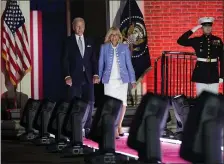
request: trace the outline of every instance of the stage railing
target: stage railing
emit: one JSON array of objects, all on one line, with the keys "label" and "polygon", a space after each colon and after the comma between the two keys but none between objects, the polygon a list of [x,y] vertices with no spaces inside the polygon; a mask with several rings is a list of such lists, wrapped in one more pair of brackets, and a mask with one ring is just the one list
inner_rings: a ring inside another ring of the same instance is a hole
[{"label": "stage railing", "polygon": [[156,59],[154,67],[154,74],[155,72],[154,79],[155,77],[154,83],[155,81],[154,88],[154,92],[157,93],[168,96],[174,96],[182,94],[186,95],[188,97],[192,98],[196,96],[195,93],[195,88],[194,83],[191,82],[191,76],[193,72],[194,66],[196,61],[196,57],[194,53],[187,52],[167,51],[163,51],[162,56]]},{"label": "stage railing", "polygon": [[[196,94],[195,83],[191,81],[191,77],[195,66],[196,60],[197,59],[195,55],[195,53],[190,52],[168,51],[163,51],[161,56],[157,58],[156,59],[154,63],[154,93],[159,94],[160,94],[171,97],[183,94],[189,98],[195,98]],[[137,88],[137,89],[128,94],[128,106],[131,107],[138,106],[141,100],[142,96],[142,91],[141,93],[142,88],[141,83],[140,83]],[[223,84],[221,84],[221,89],[219,90],[223,95],[224,93],[224,89]]]},{"label": "stage railing", "polygon": [[195,53],[188,52],[168,51],[163,51],[162,56],[158,57],[155,61],[154,68],[154,92],[157,93],[168,96],[174,96],[178,95],[183,94],[190,98],[194,98],[196,95],[195,89],[195,85],[192,81],[191,83],[191,78],[195,65],[196,59]]},{"label": "stage railing", "polygon": [[[154,91],[155,93],[159,93],[166,96],[174,96],[178,95],[183,94],[190,98],[194,98],[196,96],[195,85],[196,84],[191,81],[191,77],[195,66],[196,60],[197,59],[195,55],[195,53],[188,52],[168,51],[163,51],[161,56],[156,59],[154,65]],[[222,91],[224,94],[224,89],[222,86]]]}]

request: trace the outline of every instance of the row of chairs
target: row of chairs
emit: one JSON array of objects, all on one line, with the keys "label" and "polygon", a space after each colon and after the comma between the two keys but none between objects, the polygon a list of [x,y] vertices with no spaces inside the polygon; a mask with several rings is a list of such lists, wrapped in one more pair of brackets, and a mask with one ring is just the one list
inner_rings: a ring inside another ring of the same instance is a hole
[{"label": "row of chairs", "polygon": [[[115,124],[122,102],[115,98],[105,96],[95,114],[89,136],[89,138],[99,144],[99,151],[90,153],[89,148],[83,145],[82,120],[87,108],[87,103],[77,97],[71,102],[62,102],[58,103],[48,100],[37,100],[29,99],[25,108],[24,113],[21,119],[21,125],[25,127],[26,131],[21,137],[21,140],[32,141],[38,145],[47,145],[48,150],[52,152],[61,152],[66,156],[75,156],[84,155],[86,163],[98,164],[111,163],[115,164],[118,159],[119,155],[115,153],[115,136],[114,134]],[[224,95],[215,95],[204,91],[197,99],[195,106],[191,108],[187,107],[184,96],[174,97],[175,101],[174,106],[178,104],[185,108],[188,108],[187,117],[181,120],[184,126],[182,131],[183,133],[180,151],[180,156],[186,160],[195,163],[203,163],[207,164],[216,163],[222,163],[222,152],[220,148],[222,141],[221,133],[224,117]],[[130,127],[127,145],[138,152],[139,157],[138,161],[126,161],[126,163],[161,163],[162,158],[161,155],[160,138],[165,126],[168,113],[169,98],[151,93],[147,93],[142,99],[140,104],[137,109]],[[176,114],[183,118],[180,112]],[[50,133],[55,135],[55,138],[50,136]],[[36,129],[40,133],[35,133]]]}]

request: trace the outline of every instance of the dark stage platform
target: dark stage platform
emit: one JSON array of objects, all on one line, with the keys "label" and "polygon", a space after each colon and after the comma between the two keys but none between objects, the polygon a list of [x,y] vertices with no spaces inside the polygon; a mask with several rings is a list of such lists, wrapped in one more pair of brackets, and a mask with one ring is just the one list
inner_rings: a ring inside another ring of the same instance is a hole
[{"label": "dark stage platform", "polygon": [[61,158],[61,154],[57,154],[49,153],[46,150],[45,146],[36,146],[31,143],[21,143],[20,141],[16,140],[2,140],[1,147],[2,145],[1,151],[2,149],[1,156],[1,160],[2,160],[1,164],[60,164],[84,164],[84,162],[83,158]]},{"label": "dark stage platform", "polygon": [[[63,159],[62,154],[56,153],[48,153],[45,147],[46,146],[35,146],[34,144],[26,142],[22,142],[18,140],[2,140],[2,163],[5,164],[23,164],[27,163],[32,164],[30,163],[41,164],[50,163],[54,164],[61,163],[65,164],[67,163],[84,164],[84,158],[78,157],[80,158],[64,158]],[[187,162],[183,160],[178,157],[179,144],[175,144],[167,143],[162,142],[163,162],[168,163],[172,162],[173,163],[185,163]],[[127,147],[126,142],[127,139],[128,138],[124,137],[116,141],[116,147],[117,153],[133,158],[138,158],[137,153],[133,150]],[[84,139],[84,144],[96,149],[98,148],[98,145],[90,140]],[[118,162],[121,163],[127,163],[123,161],[121,161]]]},{"label": "dark stage platform", "polygon": [[[38,164],[60,164],[58,163],[67,164],[73,163],[78,164],[84,164],[84,158],[80,157],[65,158],[61,155],[63,154],[55,153],[48,153],[45,147],[46,146],[37,146],[33,145],[35,144],[22,142],[18,140],[2,140],[2,155],[1,153],[2,160],[2,164]],[[179,147],[181,142],[176,140],[174,144],[174,140],[166,139],[161,138],[162,161],[167,164],[171,163],[182,164],[187,164],[190,162],[185,161],[179,157]],[[120,164],[127,164],[127,157],[128,157],[134,160],[138,158],[137,153],[137,152],[127,147],[126,143],[127,139],[127,137],[122,137],[121,139],[117,140],[116,141],[116,152],[121,155],[123,160],[118,162]],[[84,139],[84,144],[91,148],[98,149],[98,145],[94,142],[86,139]]]}]

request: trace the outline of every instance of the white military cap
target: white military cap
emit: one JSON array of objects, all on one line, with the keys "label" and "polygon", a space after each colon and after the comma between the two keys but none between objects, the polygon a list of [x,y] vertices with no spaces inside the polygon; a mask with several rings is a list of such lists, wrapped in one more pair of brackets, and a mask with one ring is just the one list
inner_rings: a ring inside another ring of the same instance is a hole
[{"label": "white military cap", "polygon": [[198,23],[202,25],[205,24],[212,24],[214,22],[214,18],[212,17],[203,17],[199,19],[198,22]]}]

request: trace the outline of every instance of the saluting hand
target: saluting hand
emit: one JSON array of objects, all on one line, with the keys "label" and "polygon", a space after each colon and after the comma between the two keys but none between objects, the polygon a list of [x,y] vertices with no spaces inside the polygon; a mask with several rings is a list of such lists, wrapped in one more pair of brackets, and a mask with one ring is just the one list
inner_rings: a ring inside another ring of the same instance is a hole
[{"label": "saluting hand", "polygon": [[223,83],[223,78],[219,78],[219,83]]},{"label": "saluting hand", "polygon": [[202,25],[198,25],[194,27],[194,29],[193,27],[191,31],[194,33],[195,32],[202,27]]}]

